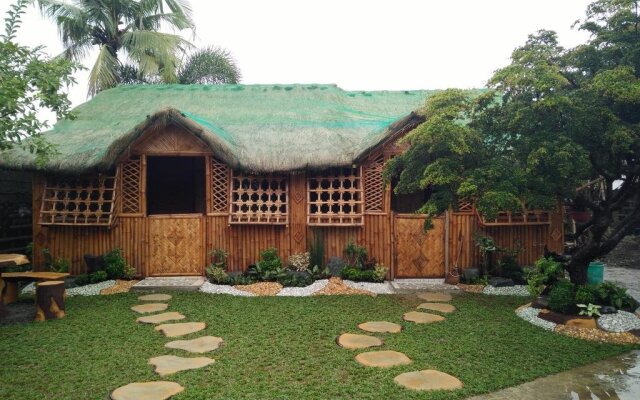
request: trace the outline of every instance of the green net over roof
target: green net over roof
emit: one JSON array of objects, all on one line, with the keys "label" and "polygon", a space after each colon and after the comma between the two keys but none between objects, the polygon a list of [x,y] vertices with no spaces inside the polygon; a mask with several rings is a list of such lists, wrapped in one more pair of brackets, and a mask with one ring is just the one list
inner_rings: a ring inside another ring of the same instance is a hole
[{"label": "green net over roof", "polygon": [[[199,128],[201,139],[210,144],[214,152],[226,153],[226,160],[233,160],[237,167],[252,171],[280,171],[324,168],[330,166],[349,165],[363,152],[382,140],[389,132],[389,125],[421,107],[432,91],[396,91],[350,92],[331,85],[124,85],[101,93],[75,109],[76,119],[60,121],[44,136],[57,147],[59,154],[51,159],[45,168],[52,171],[75,172],[109,168],[139,134],[135,129],[163,111],[173,110],[193,127]],[[21,150],[15,149],[0,154],[0,166],[22,169],[34,169],[34,157]]]}]

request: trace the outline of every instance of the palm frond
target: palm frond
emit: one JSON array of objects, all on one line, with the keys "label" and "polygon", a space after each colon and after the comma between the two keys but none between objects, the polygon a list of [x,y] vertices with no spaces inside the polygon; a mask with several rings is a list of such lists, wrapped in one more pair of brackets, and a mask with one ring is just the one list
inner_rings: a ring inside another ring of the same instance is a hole
[{"label": "palm frond", "polygon": [[118,82],[118,78],[117,73],[119,64],[117,58],[112,54],[112,50],[106,45],[102,45],[98,54],[98,56],[89,76],[89,88],[88,95],[92,96],[103,90],[117,86]]}]

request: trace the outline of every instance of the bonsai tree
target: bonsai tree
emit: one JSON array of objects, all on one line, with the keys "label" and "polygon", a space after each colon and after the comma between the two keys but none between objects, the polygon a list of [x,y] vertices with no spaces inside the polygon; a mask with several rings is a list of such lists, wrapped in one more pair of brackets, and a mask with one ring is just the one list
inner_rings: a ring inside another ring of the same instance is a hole
[{"label": "bonsai tree", "polygon": [[[586,272],[589,262],[610,252],[640,219],[640,52],[640,22],[638,0],[599,0],[587,7],[586,17],[577,23],[579,28],[592,34],[588,42],[571,49],[560,48],[555,32],[543,30],[531,35],[525,44],[513,51],[509,65],[495,72],[488,84],[489,90],[473,98],[459,90],[448,90],[430,97],[420,112],[426,120],[406,137],[411,148],[388,164],[385,173],[387,179],[398,177],[397,192],[411,192],[430,187],[433,194],[420,210],[432,217],[438,215],[462,198],[474,198],[479,212],[490,217],[503,210],[554,209],[560,199],[583,203],[591,212],[590,220],[579,226],[576,236],[577,245],[566,265],[572,281],[578,284],[586,284]],[[604,189],[601,198],[592,200],[582,195],[576,188],[596,180],[601,181]],[[632,211],[615,221],[612,214],[629,202],[634,204]]]}]

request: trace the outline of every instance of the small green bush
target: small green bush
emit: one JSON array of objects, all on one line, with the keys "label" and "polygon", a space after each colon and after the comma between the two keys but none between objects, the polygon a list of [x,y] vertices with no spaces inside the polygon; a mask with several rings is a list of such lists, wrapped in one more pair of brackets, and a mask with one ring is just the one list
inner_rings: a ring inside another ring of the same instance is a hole
[{"label": "small green bush", "polygon": [[329,273],[331,276],[338,277],[342,275],[342,272],[346,265],[345,261],[342,258],[338,257],[331,257],[328,262],[327,265],[328,270],[329,268]]},{"label": "small green bush", "polygon": [[549,258],[542,257],[535,262],[535,267],[528,272],[527,277],[527,284],[529,292],[534,296],[542,294],[546,287],[552,287],[564,274],[564,270],[562,264]]},{"label": "small green bush", "polygon": [[277,248],[269,248],[260,253],[260,260],[254,265],[249,266],[247,273],[248,276],[257,281],[277,281],[284,278],[286,274],[286,270],[282,266],[281,260],[277,253]]},{"label": "small green bush", "polygon": [[85,274],[80,274],[75,277],[75,279],[74,283],[78,286],[82,286],[86,285],[90,283],[89,275]]},{"label": "small green bush", "polygon": [[634,298],[627,294],[627,290],[624,288],[609,281],[601,283],[597,287],[598,303],[607,306],[612,306],[619,310],[633,312],[638,308],[639,304]]},{"label": "small green bush", "polygon": [[524,272],[522,268],[514,257],[510,255],[504,255],[500,260],[498,264],[501,271],[500,276],[506,278],[512,279],[516,284],[520,284],[525,282],[525,276]]},{"label": "small green bush", "polygon": [[374,281],[377,282],[384,282],[385,279],[389,270],[387,267],[380,263],[377,263],[374,268]]},{"label": "small green bush", "polygon": [[212,265],[206,268],[206,275],[210,282],[216,284],[224,284],[228,283],[229,277],[225,270],[220,266],[216,266]]},{"label": "small green bush", "polygon": [[104,264],[104,271],[106,272],[108,279],[119,279],[124,277],[127,264],[122,254],[122,249],[117,248],[110,251],[103,256]]},{"label": "small green bush", "polygon": [[105,281],[109,278],[106,271],[97,271],[89,275],[89,282],[92,283],[97,283]]},{"label": "small green bush", "polygon": [[344,247],[344,253],[346,260],[347,265],[358,269],[362,269],[366,262],[368,257],[368,253],[366,247],[357,245],[352,240]]},{"label": "small green bush", "polygon": [[568,314],[574,314],[577,310],[575,299],[575,291],[576,293],[575,285],[569,281],[565,280],[560,280],[553,285],[549,294],[549,308],[553,311]]},{"label": "small green bush", "polygon": [[576,289],[575,298],[575,304],[599,304],[598,295],[598,287],[595,285],[588,285],[586,286],[580,286]]},{"label": "small green bush", "polygon": [[345,267],[342,272],[342,278],[345,279],[358,282],[378,282],[380,281],[377,274],[375,270],[361,270],[357,268],[351,267]]},{"label": "small green bush", "polygon": [[311,274],[305,271],[287,271],[286,275],[282,277],[277,281],[285,287],[302,287],[310,285],[314,280],[311,275]]}]

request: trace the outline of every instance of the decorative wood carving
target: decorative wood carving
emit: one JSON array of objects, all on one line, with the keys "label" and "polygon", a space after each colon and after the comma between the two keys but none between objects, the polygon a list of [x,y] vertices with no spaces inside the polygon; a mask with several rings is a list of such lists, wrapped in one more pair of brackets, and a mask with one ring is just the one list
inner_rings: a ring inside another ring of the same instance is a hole
[{"label": "decorative wood carving", "polygon": [[396,227],[395,239],[396,267],[396,277],[403,278],[421,278],[440,277],[444,276],[444,258],[445,254],[444,239],[444,221],[440,219],[433,219],[434,227],[428,231],[424,232],[424,218],[409,216],[397,216],[395,221]]},{"label": "decorative wood carving", "polygon": [[234,172],[231,182],[229,218],[229,224],[287,224],[289,215],[288,194],[288,182],[287,177],[271,175],[265,176],[252,176]]},{"label": "decorative wood carving", "polygon": [[364,180],[365,202],[365,212],[384,212],[385,186],[382,174],[384,166],[384,156],[382,153],[372,158],[364,165]]},{"label": "decorative wood carving", "polygon": [[202,273],[203,262],[202,245],[203,238],[202,229],[202,217],[170,218],[149,218],[150,240],[150,258],[149,262],[151,275],[198,275]]},{"label": "decorative wood carving", "polygon": [[121,172],[121,206],[122,214],[139,214],[142,212],[141,201],[141,185],[142,181],[141,176],[142,171],[141,160],[140,156],[133,156],[121,164],[120,170]]},{"label": "decorative wood carving", "polygon": [[363,211],[363,192],[360,169],[342,168],[323,171],[318,175],[309,177],[307,181],[307,224],[313,226],[351,226],[364,224]]},{"label": "decorative wood carving", "polygon": [[180,154],[184,155],[195,154],[207,154],[212,152],[209,146],[191,133],[181,128],[173,126],[169,126],[162,129],[153,130],[145,133],[141,139],[132,146],[133,151],[139,154],[158,155],[173,155]]},{"label": "decorative wood carving", "polygon": [[227,165],[218,161],[212,157],[211,160],[211,196],[210,194],[211,202],[211,212],[216,213],[225,213],[228,211],[229,169]]},{"label": "decorative wood carving", "polygon": [[73,177],[49,176],[46,181],[43,193],[39,222],[42,225],[108,226],[114,222],[115,210],[114,204],[116,200],[116,173],[108,173],[95,176]]}]

